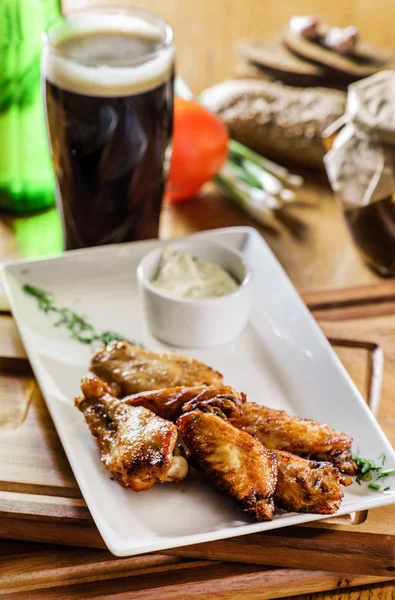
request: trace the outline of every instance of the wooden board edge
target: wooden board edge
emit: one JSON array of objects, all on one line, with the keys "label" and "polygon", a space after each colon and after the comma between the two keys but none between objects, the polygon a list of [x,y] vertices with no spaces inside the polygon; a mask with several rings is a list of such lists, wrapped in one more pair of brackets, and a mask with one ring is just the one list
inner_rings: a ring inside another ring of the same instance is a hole
[{"label": "wooden board edge", "polygon": [[[162,572],[148,574],[114,580],[110,577],[89,582],[82,579],[73,586],[63,584],[59,586],[58,580],[52,579],[54,585],[45,589],[36,587],[28,588],[29,600],[54,600],[58,598],[102,598],[106,600],[146,600],[151,597],[157,600],[173,600],[177,598],[188,598],[188,600],[229,600],[230,589],[232,600],[243,600],[247,597],[253,600],[266,600],[284,597],[284,589],[287,593],[287,598],[305,593],[311,593],[350,588],[357,586],[392,581],[387,578],[348,574],[350,573],[280,569],[246,569],[244,565],[232,565],[230,572],[229,565],[221,564],[202,569],[193,567],[186,571],[178,570],[170,571],[165,578]],[[10,600],[19,598],[18,591],[6,594]]]},{"label": "wooden board edge", "polygon": [[337,571],[340,563],[344,570],[356,574],[395,577],[395,546],[393,537],[383,534],[354,533],[347,531],[338,531],[330,529],[310,529],[302,527],[293,527],[291,531],[282,530],[283,546],[278,544],[276,531],[260,533],[207,543],[193,545],[164,551],[168,554],[186,557],[254,564],[328,571]]},{"label": "wooden board edge", "polygon": [[395,303],[395,286],[393,280],[382,280],[373,283],[339,288],[326,288],[310,289],[302,288],[298,289],[300,295],[312,311],[335,308],[346,308],[351,306],[364,305],[375,305],[383,303]]},{"label": "wooden board edge", "polygon": [[0,516],[0,538],[4,539],[37,542],[98,549],[105,549],[106,546],[93,520],[85,521],[77,521],[72,523],[65,521],[42,518],[38,523],[36,518],[32,519],[18,518],[13,515]]},{"label": "wooden board edge", "polygon": [[[80,551],[76,557],[65,556],[64,550],[59,557],[53,557],[53,551],[47,550],[25,556],[17,557],[9,569],[7,561],[3,561],[3,569],[0,585],[0,595],[37,589],[38,590],[63,586],[79,585],[84,583],[104,581],[109,579],[114,580],[126,577],[131,578],[148,574],[152,575],[160,573],[165,574],[175,571],[186,573],[191,569],[204,571],[205,569],[221,563],[215,561],[199,560],[175,557],[159,554],[121,558],[110,556],[106,557],[104,551],[97,551],[87,550],[86,555]],[[35,569],[34,576],[26,569],[32,556]]]},{"label": "wooden board edge", "polygon": [[[288,532],[287,540],[284,547],[278,545],[276,532],[269,532],[238,537],[162,551],[162,554],[186,558],[275,567],[287,567],[295,569],[308,569],[333,572],[337,571],[340,563],[343,569],[351,573],[382,577],[395,577],[395,545],[392,537],[382,534],[368,534],[339,531],[326,529],[322,530],[295,527],[296,531]],[[96,549],[107,548],[93,522],[74,526],[65,523],[43,522],[38,527],[36,521],[9,519],[4,528],[4,521],[0,521],[0,538],[25,541],[27,536],[32,541]]]}]

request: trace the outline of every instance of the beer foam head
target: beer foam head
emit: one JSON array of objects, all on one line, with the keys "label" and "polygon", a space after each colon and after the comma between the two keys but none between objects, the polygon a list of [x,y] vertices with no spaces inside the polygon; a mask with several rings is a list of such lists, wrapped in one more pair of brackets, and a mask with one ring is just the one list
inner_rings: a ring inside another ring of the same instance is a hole
[{"label": "beer foam head", "polygon": [[42,56],[42,71],[47,80],[65,90],[85,95],[108,97],[114,97],[139,94],[151,90],[168,80],[171,73],[174,57],[171,28],[162,21],[143,13],[131,13],[118,8],[117,12],[109,10],[81,13],[65,21],[58,27],[54,26],[48,33]]}]

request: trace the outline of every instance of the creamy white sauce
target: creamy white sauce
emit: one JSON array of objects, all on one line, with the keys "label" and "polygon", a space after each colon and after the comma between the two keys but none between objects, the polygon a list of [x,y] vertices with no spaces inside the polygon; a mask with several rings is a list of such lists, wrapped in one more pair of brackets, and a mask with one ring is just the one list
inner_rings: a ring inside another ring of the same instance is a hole
[{"label": "creamy white sauce", "polygon": [[155,278],[151,283],[156,289],[172,296],[179,298],[199,299],[219,297],[233,292],[238,289],[239,285],[234,278],[229,275],[222,267],[215,263],[198,257],[194,257],[190,254],[181,252],[169,246],[164,248],[161,256],[158,273]]}]

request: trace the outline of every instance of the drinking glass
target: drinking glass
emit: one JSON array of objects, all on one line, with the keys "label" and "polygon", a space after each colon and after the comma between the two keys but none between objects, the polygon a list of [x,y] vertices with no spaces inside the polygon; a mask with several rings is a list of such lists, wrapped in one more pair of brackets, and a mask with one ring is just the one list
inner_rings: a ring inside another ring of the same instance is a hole
[{"label": "drinking glass", "polygon": [[57,184],[57,201],[62,217],[66,249],[71,249],[158,237],[160,213],[168,164],[173,121],[174,50],[172,28],[154,15],[141,11],[118,8],[97,8],[77,12],[58,18],[51,26],[46,35],[42,59],[42,80],[46,106],[47,126]]}]

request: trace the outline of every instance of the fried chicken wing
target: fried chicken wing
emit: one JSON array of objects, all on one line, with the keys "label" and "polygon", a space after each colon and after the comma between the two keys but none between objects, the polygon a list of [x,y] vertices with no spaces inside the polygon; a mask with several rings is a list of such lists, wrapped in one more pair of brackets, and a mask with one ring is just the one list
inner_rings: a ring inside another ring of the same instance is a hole
[{"label": "fried chicken wing", "polygon": [[275,453],[264,448],[260,442],[248,434],[232,426],[229,421],[218,416],[213,413],[205,413],[199,410],[195,410],[184,414],[178,418],[177,424],[185,444],[189,450],[194,463],[208,475],[215,487],[225,493],[240,507],[243,512],[259,521],[271,520],[274,512],[274,496],[277,479],[277,459]]},{"label": "fried chicken wing", "polygon": [[349,475],[354,476],[358,474],[358,467],[356,461],[352,458],[349,450],[344,451],[334,451],[325,453],[317,454],[310,456],[313,460],[320,461],[327,461],[331,462],[334,466],[338,468],[340,472]]},{"label": "fried chicken wing", "polygon": [[321,514],[333,514],[339,509],[343,497],[343,493],[340,487],[341,483],[348,485],[351,481],[344,480],[337,468],[330,463],[308,460],[283,451],[275,451],[278,459],[278,479],[275,498],[275,504],[280,508],[294,512],[303,512]]},{"label": "fried chicken wing", "polygon": [[122,401],[134,406],[144,406],[159,416],[169,420],[175,422],[182,412],[188,412],[198,408],[205,412],[223,413],[227,417],[236,417],[241,415],[243,403],[245,399],[244,394],[238,392],[231,387],[217,384],[218,385],[189,387],[177,387],[145,392],[124,398]]},{"label": "fried chicken wing", "polygon": [[104,347],[98,349],[91,360],[90,369],[93,373],[110,385],[113,392],[117,397],[123,397],[144,391],[155,390],[180,386],[186,387],[217,384],[221,384],[222,380],[221,374],[195,359],[172,353],[156,353],[131,344],[125,341],[114,341]]},{"label": "fried chicken wing", "polygon": [[123,403],[112,395],[108,386],[98,378],[83,378],[81,387],[83,396],[75,399],[75,404],[84,415],[91,432],[96,439],[101,452],[101,460],[105,466],[124,487],[129,487],[136,491],[148,490],[156,483],[168,481],[177,482],[185,478],[188,472],[188,464],[182,456],[177,456],[176,444],[178,436],[178,431],[175,425],[159,417],[145,407],[135,407]]},{"label": "fried chicken wing", "polygon": [[252,402],[246,402],[243,406],[243,414],[236,419],[232,419],[232,424],[258,438],[265,447],[282,450],[302,455],[325,455],[329,456],[336,452],[349,451],[352,443],[352,438],[343,433],[334,431],[327,425],[322,425],[313,420],[290,416],[285,411],[268,408]]}]

